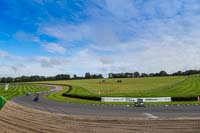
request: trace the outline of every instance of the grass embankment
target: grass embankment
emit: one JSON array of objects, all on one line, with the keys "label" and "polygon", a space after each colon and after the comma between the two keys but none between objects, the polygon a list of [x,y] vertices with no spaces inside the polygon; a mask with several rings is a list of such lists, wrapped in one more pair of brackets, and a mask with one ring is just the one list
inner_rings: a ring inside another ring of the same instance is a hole
[{"label": "grass embankment", "polygon": [[[180,76],[182,77],[163,77],[143,78],[121,79],[123,83],[117,83],[116,81],[120,79],[106,79],[104,83],[98,83],[102,81],[100,80],[102,79],[88,80],[78,80],[56,81],[46,81],[41,83],[58,84],[64,85],[68,84],[72,85],[72,91],[68,92],[68,94],[78,95],[85,96],[94,96],[98,97],[103,96],[116,96],[137,97],[158,97],[162,96],[183,97],[197,96],[200,95],[200,77],[198,76],[192,76],[186,77]],[[63,97],[62,95],[65,91],[64,89],[63,91],[55,94],[51,94],[47,96],[50,100],[51,99],[59,101],[75,102],[82,103],[101,103],[97,101],[84,100],[76,98]],[[166,104],[189,104],[200,103],[198,102],[173,102],[169,103],[163,103]],[[152,103],[155,104],[164,104],[162,103]],[[120,93],[117,93],[117,89],[118,91]],[[96,84],[96,89],[95,87]]]},{"label": "grass embankment", "polygon": [[[70,89],[68,88],[70,87],[64,86],[62,91],[57,92],[48,94],[46,97],[51,100],[53,100],[61,102],[67,102],[80,103],[84,104],[85,103],[98,104],[100,103],[99,101],[85,100],[76,98],[66,97],[61,95]],[[79,88],[75,88],[75,87],[68,93],[74,94],[74,93],[79,91],[80,90],[81,93],[83,90]],[[86,94],[86,92],[83,93]]]},{"label": "grass embankment", "polygon": [[69,93],[84,95],[103,96],[122,96],[127,97],[140,96],[156,96],[157,94],[153,92],[155,92],[159,90],[164,89],[167,87],[172,86],[182,81],[188,77],[150,77],[148,78],[130,78],[120,79],[121,81],[122,79],[122,83],[117,83],[117,80],[120,80],[118,79],[105,79],[105,82],[101,82],[102,80],[103,79],[98,79],[78,80],[68,80],[56,81],[52,81],[36,82],[39,83],[57,84],[64,85],[72,85],[73,87],[73,91]]},{"label": "grass embankment", "polygon": [[5,98],[9,100],[17,96],[24,95],[29,92],[30,93],[34,93],[44,91],[48,91],[49,89],[50,88],[34,85],[27,85],[23,84],[13,85],[12,84],[8,87],[10,88],[6,91],[4,90],[5,86],[1,85],[0,86],[0,95],[5,97]]}]

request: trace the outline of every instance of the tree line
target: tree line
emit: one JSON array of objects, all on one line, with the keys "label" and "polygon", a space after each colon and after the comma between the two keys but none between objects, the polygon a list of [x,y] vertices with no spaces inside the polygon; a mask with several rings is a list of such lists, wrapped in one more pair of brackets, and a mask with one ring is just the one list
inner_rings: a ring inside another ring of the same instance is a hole
[{"label": "tree line", "polygon": [[[67,80],[84,79],[100,79],[104,78],[102,74],[92,74],[88,72],[84,74],[86,75],[84,76],[77,76],[76,74],[71,77],[69,74],[59,74],[55,76],[48,76],[50,77],[42,76],[37,76],[39,75],[31,76],[22,76],[14,78],[12,77],[4,77],[0,78],[0,83],[20,82],[28,82],[41,81],[45,81],[62,80]],[[127,73],[110,73],[108,74],[108,78],[131,78],[148,77],[165,76],[183,76],[196,74],[200,74],[200,70],[191,70],[183,71],[185,72],[180,71],[170,74],[169,74],[165,71],[163,70],[157,73],[152,73],[146,74],[148,73],[141,73],[137,72],[131,73],[125,72]]]},{"label": "tree line", "polygon": [[22,76],[14,78],[12,77],[4,77],[0,78],[0,83],[4,83],[19,82],[27,82],[42,81],[46,81],[61,80],[79,79],[94,79],[103,78],[102,74],[90,74],[88,71],[85,75],[85,78],[84,76],[80,77],[82,76],[73,75],[72,77],[68,74],[59,74],[55,76],[48,76],[50,77],[42,76],[37,76],[39,75],[31,76]]},{"label": "tree line", "polygon": [[130,78],[145,77],[151,77],[166,76],[185,76],[189,75],[200,74],[200,70],[189,70],[183,71],[185,72],[180,71],[170,74],[163,70],[157,73],[148,73],[150,74],[145,73],[141,73],[137,72],[131,73],[128,72],[124,73],[110,73],[108,74],[108,78]]}]

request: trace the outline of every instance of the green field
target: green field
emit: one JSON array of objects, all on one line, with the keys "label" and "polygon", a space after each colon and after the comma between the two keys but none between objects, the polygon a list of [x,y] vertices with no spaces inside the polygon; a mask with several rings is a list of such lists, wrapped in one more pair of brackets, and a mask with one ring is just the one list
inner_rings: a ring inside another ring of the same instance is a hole
[{"label": "green field", "polygon": [[[101,103],[97,101],[85,100],[76,98],[66,97],[62,96],[62,94],[67,92],[67,93],[71,95],[90,96],[100,97],[103,96],[116,96],[139,97],[158,97],[163,96],[182,97],[199,96],[200,94],[200,77],[196,75],[197,76],[192,76],[186,77],[188,76],[172,77],[159,77],[141,78],[137,78],[121,79],[123,83],[117,83],[117,79],[105,79],[105,83],[99,83],[101,79],[79,80],[54,81],[46,81],[41,83],[55,84],[68,85],[72,85],[72,90],[68,92],[69,88],[68,87],[64,87],[63,91],[51,94],[48,95],[47,98],[58,101],[68,102],[89,103],[97,104]],[[181,104],[186,103],[184,104],[192,103],[190,104],[196,103],[200,103],[198,102],[173,102],[171,103],[166,103],[169,104]],[[108,104],[117,104],[115,103],[105,103]],[[125,104],[123,103],[116,103],[119,104]]]},{"label": "green field", "polygon": [[174,95],[178,96],[183,94],[186,95],[194,95],[193,91],[195,90],[195,92],[200,91],[200,90],[196,90],[195,88],[189,88],[190,90],[192,89],[192,91],[186,92],[188,93],[181,92],[182,86],[178,87],[177,87],[179,84],[187,81],[190,84],[192,78],[192,81],[200,78],[198,77],[150,77],[148,78],[134,78],[120,79],[120,80],[122,80],[122,83],[117,83],[117,80],[119,80],[119,79],[105,79],[105,83],[98,83],[102,81],[102,79],[98,79],[80,80],[74,80],[54,81],[49,81],[39,82],[42,83],[54,84],[67,85],[72,85],[73,87],[72,91],[68,92],[72,94],[73,94],[89,96],[93,95],[94,96],[125,96],[129,97],[136,96],[140,97],[143,96],[169,96]]},{"label": "green field", "polygon": [[45,91],[49,90],[49,88],[35,85],[30,85],[20,84],[18,85],[10,85],[8,90],[6,91],[3,89],[5,88],[2,84],[0,87],[0,95],[5,97],[5,98],[9,100],[13,98],[14,97],[22,95],[24,95],[29,92],[30,93],[34,93],[38,92]]},{"label": "green field", "polygon": [[[139,78],[135,78],[119,79],[123,81],[121,82],[123,83],[117,83],[117,79],[103,79],[106,81],[101,83],[102,79],[77,80],[71,80],[53,81],[49,81],[39,82],[42,83],[54,84],[67,85],[72,85],[72,90],[66,93],[68,93],[68,94],[84,96],[89,96],[100,97],[104,96],[131,97],[162,97],[160,96],[182,97],[199,96],[200,94],[200,77],[197,75],[193,76],[188,76],[166,77],[157,77]],[[64,93],[68,90],[66,86],[63,91],[58,93],[48,95],[47,97],[50,99],[61,101],[79,102],[83,103],[84,102],[88,102],[88,100],[82,100],[75,98],[64,97],[63,98],[62,93]]]},{"label": "green field", "polygon": [[[180,97],[185,97],[200,96],[200,77],[197,75],[193,76],[187,76],[165,77],[159,77],[137,78],[111,79],[98,79],[76,80],[72,80],[52,81],[34,82],[34,84],[17,84],[16,86],[10,85],[7,91],[4,90],[4,86],[0,86],[0,95],[2,95],[9,99],[19,95],[24,95],[28,92],[33,93],[42,91],[46,91],[50,88],[43,87],[35,84],[41,83],[46,84],[71,85],[73,87],[70,90],[68,86],[64,86],[62,91],[54,93],[48,94],[47,98],[52,100],[61,101],[84,103],[99,103],[98,101],[86,100],[75,98],[62,96],[63,93],[67,93],[69,95],[81,96],[92,97],[101,97],[105,96],[122,97],[159,97],[163,96]],[[118,84],[117,80],[122,80],[122,82]],[[106,80],[103,83],[102,80]],[[122,104],[121,102],[117,104]],[[108,103],[111,104],[113,103]]]}]

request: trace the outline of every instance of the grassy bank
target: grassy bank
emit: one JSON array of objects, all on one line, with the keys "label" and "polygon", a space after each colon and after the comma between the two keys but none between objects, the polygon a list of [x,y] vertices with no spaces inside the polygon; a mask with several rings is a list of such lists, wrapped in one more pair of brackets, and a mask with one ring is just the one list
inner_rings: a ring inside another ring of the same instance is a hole
[{"label": "grassy bank", "polygon": [[30,93],[34,93],[38,92],[47,91],[49,90],[49,88],[41,86],[33,85],[21,84],[17,84],[19,85],[10,85],[8,90],[6,92],[4,89],[5,87],[4,86],[0,86],[0,95],[5,97],[7,100],[8,98],[8,100],[13,98],[14,97],[27,94],[28,92]]},{"label": "grassy bank", "polygon": [[[53,83],[60,84],[70,84],[70,82],[73,82],[71,91],[66,92],[68,93],[68,94],[86,96],[97,96],[95,97],[104,96],[118,96],[139,97],[158,97],[162,96],[183,97],[197,96],[200,95],[200,77],[198,76],[192,76],[188,77],[165,77],[153,78],[153,80],[153,81],[160,82],[164,80],[167,80],[163,83],[162,84],[164,86],[158,87],[156,87],[152,89],[145,89],[146,88],[148,84],[151,85],[150,82],[152,79],[150,78],[130,79],[122,79],[124,83],[120,84],[121,88],[119,90],[123,90],[122,88],[128,86],[133,87],[134,93],[130,88],[128,92],[131,94],[127,94],[126,90],[123,94],[122,92],[118,94],[115,93],[116,91],[112,93],[108,94],[104,93],[103,94],[99,94],[95,93],[94,89],[90,90],[90,89],[78,86],[79,84],[80,86],[79,82],[83,82],[85,81],[89,87],[89,83],[93,83],[100,84],[95,82],[100,81],[98,80],[77,80],[77,82],[75,85],[76,80],[72,81],[48,81],[45,83],[55,84]],[[85,100],[77,98],[65,97],[61,95],[64,93],[68,90],[68,87],[65,87],[63,91],[51,94],[48,95],[47,98],[58,101],[67,102],[83,103],[98,104],[134,104],[132,103],[107,103],[96,101],[89,100]],[[150,105],[155,104],[153,105],[168,104],[199,104],[199,102],[172,102],[164,103],[160,102],[162,103],[147,103]],[[127,80],[135,82],[139,80],[140,82],[135,85],[138,87],[140,83],[143,87],[144,89],[140,90],[141,89],[136,90],[135,88],[136,88],[132,83],[128,82],[127,81]],[[113,83],[113,87],[118,86],[118,82],[113,82],[119,79],[107,79],[105,84],[109,84],[108,82]],[[161,82],[157,85],[160,86]],[[109,90],[113,90],[112,88]],[[104,86],[104,83],[100,83],[103,84]],[[167,78],[168,80],[165,79]],[[157,79],[158,81],[155,80]]]}]

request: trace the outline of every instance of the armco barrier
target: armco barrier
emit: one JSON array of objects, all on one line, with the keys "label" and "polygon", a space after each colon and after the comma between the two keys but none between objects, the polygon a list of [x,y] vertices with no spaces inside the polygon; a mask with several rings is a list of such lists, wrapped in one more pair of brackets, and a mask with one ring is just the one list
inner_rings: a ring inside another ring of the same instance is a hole
[{"label": "armco barrier", "polygon": [[172,101],[198,101],[198,97],[172,97]]}]

